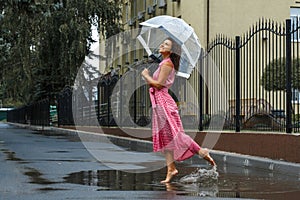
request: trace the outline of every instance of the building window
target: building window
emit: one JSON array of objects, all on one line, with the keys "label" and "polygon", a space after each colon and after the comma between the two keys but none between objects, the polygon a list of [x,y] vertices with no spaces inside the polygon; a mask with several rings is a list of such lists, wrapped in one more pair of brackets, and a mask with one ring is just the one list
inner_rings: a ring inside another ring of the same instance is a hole
[{"label": "building window", "polygon": [[294,30],[295,31],[292,36],[292,41],[300,41],[300,30],[299,32],[298,28],[300,25],[300,8],[291,8],[290,10],[290,14],[292,30]]},{"label": "building window", "polygon": [[127,2],[125,5],[125,13],[126,19],[124,20],[129,21],[129,6]]},{"label": "building window", "polygon": [[292,102],[295,103],[300,103],[300,91],[297,89],[293,89],[292,92]]},{"label": "building window", "polygon": [[157,0],[153,0],[153,6],[156,6],[157,4]]},{"label": "building window", "polygon": [[133,8],[132,6],[133,13],[132,11],[133,14],[133,18],[136,18],[137,14],[137,0],[133,0]]}]

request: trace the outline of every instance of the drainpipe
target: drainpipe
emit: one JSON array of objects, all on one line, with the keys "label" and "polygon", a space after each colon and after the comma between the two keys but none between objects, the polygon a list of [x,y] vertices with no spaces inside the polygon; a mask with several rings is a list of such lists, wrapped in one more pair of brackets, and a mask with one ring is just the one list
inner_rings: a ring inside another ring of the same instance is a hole
[{"label": "drainpipe", "polygon": [[[209,21],[210,17],[209,19],[210,11],[209,13],[210,4],[210,0],[207,0],[207,5],[206,10],[207,14],[206,18],[207,17],[206,27],[207,31],[206,44],[206,49],[208,49],[209,41],[209,25],[210,19]],[[208,105],[209,100],[208,95],[206,95],[205,102],[205,113],[208,114],[209,112],[209,103]],[[206,94],[210,94],[207,92],[209,92],[207,87],[205,87],[206,91]],[[206,77],[207,79],[208,81],[208,77]]]},{"label": "drainpipe", "polygon": [[210,0],[207,0],[207,9],[206,7],[207,13],[207,24],[206,22],[207,30],[207,41],[206,48],[208,48],[209,40],[209,30],[210,16],[209,18],[210,12],[209,10],[210,6]]}]

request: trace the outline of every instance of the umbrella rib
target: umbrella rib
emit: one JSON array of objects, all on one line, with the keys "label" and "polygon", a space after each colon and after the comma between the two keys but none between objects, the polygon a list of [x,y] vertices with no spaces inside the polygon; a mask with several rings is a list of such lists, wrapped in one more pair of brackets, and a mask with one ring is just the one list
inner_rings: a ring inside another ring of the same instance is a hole
[{"label": "umbrella rib", "polygon": [[198,57],[196,60],[196,62],[194,61],[190,54],[190,53],[184,44],[183,43],[182,48],[185,52],[187,56],[189,61],[194,63],[191,63],[193,67],[197,61]]},{"label": "umbrella rib", "polygon": [[176,73],[177,76],[184,77],[184,78],[189,79],[190,75],[186,73],[178,71]]},{"label": "umbrella rib", "polygon": [[143,38],[139,35],[137,38],[141,43],[145,49],[149,56],[150,55],[151,55],[152,52],[151,51],[147,44],[145,42]]}]

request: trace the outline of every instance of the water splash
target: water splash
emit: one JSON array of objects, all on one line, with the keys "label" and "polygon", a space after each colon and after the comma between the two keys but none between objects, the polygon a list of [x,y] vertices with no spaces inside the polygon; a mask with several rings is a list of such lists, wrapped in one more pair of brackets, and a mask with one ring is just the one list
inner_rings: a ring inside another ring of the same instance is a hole
[{"label": "water splash", "polygon": [[215,165],[213,168],[209,169],[200,168],[198,169],[194,172],[181,178],[179,181],[182,183],[201,183],[206,182],[217,181],[218,179],[219,174],[217,171],[217,169]]}]

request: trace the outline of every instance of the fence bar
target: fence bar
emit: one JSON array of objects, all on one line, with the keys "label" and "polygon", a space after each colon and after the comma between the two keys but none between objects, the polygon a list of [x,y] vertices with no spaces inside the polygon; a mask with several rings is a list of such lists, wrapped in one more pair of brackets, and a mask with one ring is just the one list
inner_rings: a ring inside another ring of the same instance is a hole
[{"label": "fence bar", "polygon": [[235,104],[236,110],[236,128],[235,126],[236,132],[240,132],[240,36],[236,36],[235,41],[236,39],[236,57],[235,61],[236,67],[236,77],[235,75],[236,81],[236,98],[235,96],[236,102],[235,100],[236,106]]},{"label": "fence bar", "polygon": [[292,88],[291,79],[292,81],[291,68],[291,25],[291,21],[292,20],[288,19],[286,21],[286,100],[287,98],[286,107],[287,112],[286,125],[286,133],[291,133],[292,131]]},{"label": "fence bar", "polygon": [[203,50],[204,52],[203,47],[201,50],[199,62],[200,68],[199,66],[200,70],[199,85],[199,98],[198,96],[199,103],[198,101],[199,107],[199,122],[198,129],[199,131],[203,131],[204,127],[203,126],[203,70],[204,72],[203,68],[204,66],[203,61],[204,63]]}]

